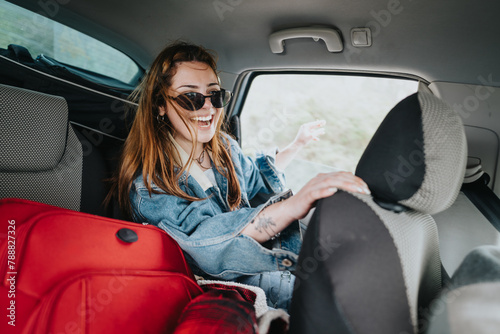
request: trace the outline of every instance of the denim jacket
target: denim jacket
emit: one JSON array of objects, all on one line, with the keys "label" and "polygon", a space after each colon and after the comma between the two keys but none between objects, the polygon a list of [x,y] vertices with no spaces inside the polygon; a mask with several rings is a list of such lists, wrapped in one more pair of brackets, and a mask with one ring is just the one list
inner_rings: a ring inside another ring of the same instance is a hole
[{"label": "denim jacket", "polygon": [[[291,191],[284,192],[284,175],[274,166],[274,156],[259,154],[255,160],[245,156],[236,141],[228,137],[231,153],[231,157],[241,188],[241,204],[239,209],[230,212],[227,199],[228,191],[228,180],[213,167],[217,186],[212,184],[196,164],[192,164],[190,171],[179,178],[179,187],[189,195],[206,199],[192,202],[167,194],[149,194],[141,174],[134,181],[130,193],[130,197],[136,221],[150,223],[164,230],[178,242],[195,272],[199,269],[204,273],[218,279],[233,280],[239,277],[274,271],[294,270],[301,244],[301,232],[298,222],[293,223],[283,231],[279,237],[264,244],[260,244],[250,237],[240,233],[265,207],[291,196]],[[252,208],[248,202],[259,193],[275,194],[265,203]],[[187,159],[187,154],[177,145],[183,164]],[[152,188],[161,191],[154,183]]]}]

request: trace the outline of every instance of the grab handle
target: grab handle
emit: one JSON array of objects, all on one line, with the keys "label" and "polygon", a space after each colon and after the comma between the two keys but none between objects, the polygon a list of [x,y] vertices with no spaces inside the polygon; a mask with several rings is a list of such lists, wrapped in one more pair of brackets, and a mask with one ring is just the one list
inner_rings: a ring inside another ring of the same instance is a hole
[{"label": "grab handle", "polygon": [[283,30],[272,33],[269,37],[269,43],[272,53],[280,53],[284,52],[284,41],[289,39],[304,38],[311,38],[315,41],[321,39],[324,41],[329,52],[341,52],[343,49],[343,44],[340,36],[338,32],[332,28],[320,27],[305,27],[301,28],[295,28]]}]

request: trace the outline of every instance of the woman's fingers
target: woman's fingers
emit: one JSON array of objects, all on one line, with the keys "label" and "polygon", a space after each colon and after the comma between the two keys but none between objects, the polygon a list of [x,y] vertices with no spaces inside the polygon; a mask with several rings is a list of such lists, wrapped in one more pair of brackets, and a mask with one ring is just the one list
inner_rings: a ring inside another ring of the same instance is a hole
[{"label": "woman's fingers", "polygon": [[321,140],[318,138],[325,133],[325,129],[323,128],[317,128],[319,129],[315,129],[311,130],[311,134],[312,140],[317,141]]},{"label": "woman's fingers", "polygon": [[311,129],[321,127],[325,125],[326,123],[326,121],[324,120],[318,120],[311,122],[303,124],[307,126]]},{"label": "woman's fingers", "polygon": [[326,130],[322,127],[327,123],[323,120],[318,120],[311,122],[302,124],[297,135],[296,141],[302,145],[306,145],[309,141],[313,140],[314,141],[318,141],[320,136],[324,134]]},{"label": "woman's fingers", "polygon": [[360,178],[348,172],[334,172],[330,173],[323,173],[319,174],[308,182],[299,192],[286,201],[288,210],[295,219],[300,219],[304,217],[314,205],[317,200],[331,196],[335,194],[340,189],[351,192],[366,194],[369,194],[370,192],[365,182]]},{"label": "woman's fingers", "polygon": [[[362,179],[348,172],[332,172],[334,173],[319,174],[308,183],[305,187],[309,188],[309,191],[314,192],[313,197],[317,199],[324,195],[328,196],[333,193],[338,189],[342,189],[347,191],[366,194],[370,193],[367,185]],[[331,190],[335,188],[335,191]]]},{"label": "woman's fingers", "polygon": [[329,179],[333,183],[339,188],[353,192],[363,193],[366,194],[370,194],[369,188],[365,182],[360,178],[356,176],[351,173],[344,172],[340,176],[336,176]]},{"label": "woman's fingers", "polygon": [[314,189],[309,192],[309,196],[310,200],[309,201],[311,204],[320,199],[331,196],[337,192],[339,188],[335,187],[329,187],[321,186],[315,189]]}]

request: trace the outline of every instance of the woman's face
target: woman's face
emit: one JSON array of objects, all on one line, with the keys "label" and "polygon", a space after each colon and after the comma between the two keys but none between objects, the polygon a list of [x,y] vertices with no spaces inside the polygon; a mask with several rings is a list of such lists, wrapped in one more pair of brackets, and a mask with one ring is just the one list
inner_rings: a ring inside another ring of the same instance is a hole
[{"label": "woman's face", "polygon": [[[166,108],[160,108],[160,115],[167,115],[175,130],[174,138],[184,147],[190,147],[192,142],[190,133],[181,118],[173,107],[173,106],[186,117],[193,132],[197,132],[197,139],[198,143],[204,143],[209,142],[213,137],[223,108],[216,109],[211,103],[210,99],[206,98],[205,103],[201,109],[194,111],[184,109],[177,105],[174,100],[170,100],[167,104]],[[221,89],[216,74],[207,64],[199,62],[183,62],[176,65],[176,72],[172,79],[172,85],[169,92],[169,96],[176,97],[179,95],[191,92],[196,92],[205,95],[210,95],[211,92]],[[189,146],[185,145],[189,143]]]}]

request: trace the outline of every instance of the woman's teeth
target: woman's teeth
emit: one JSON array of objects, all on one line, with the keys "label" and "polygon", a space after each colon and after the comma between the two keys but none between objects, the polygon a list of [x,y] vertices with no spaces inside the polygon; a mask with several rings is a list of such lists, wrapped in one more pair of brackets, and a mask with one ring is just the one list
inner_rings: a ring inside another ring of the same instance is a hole
[{"label": "woman's teeth", "polygon": [[213,115],[208,115],[210,116],[201,117],[197,117],[191,119],[194,121],[210,121],[213,117]]},{"label": "woman's teeth", "polygon": [[206,127],[210,126],[211,122],[213,118],[213,115],[208,115],[210,116],[200,117],[195,117],[190,119],[194,122],[198,122],[198,125],[201,127]]}]

